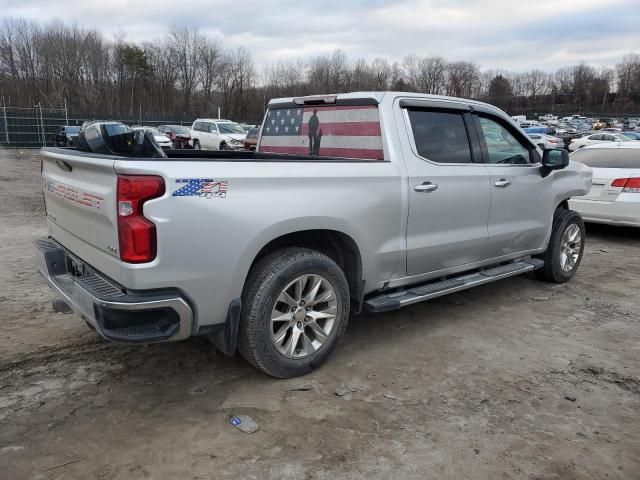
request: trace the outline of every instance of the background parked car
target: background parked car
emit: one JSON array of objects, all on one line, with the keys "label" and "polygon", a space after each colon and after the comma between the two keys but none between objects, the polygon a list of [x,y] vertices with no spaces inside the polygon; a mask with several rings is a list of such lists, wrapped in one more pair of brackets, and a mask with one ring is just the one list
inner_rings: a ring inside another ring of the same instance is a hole
[{"label": "background parked car", "polygon": [[593,172],[592,186],[588,194],[582,197],[576,197],[569,201],[570,208],[579,212],[585,221],[608,224],[634,226],[640,227],[640,142],[633,141],[622,143],[603,143],[583,148],[570,155],[571,160],[579,162],[591,167]]},{"label": "background parked car", "polygon": [[218,119],[196,119],[191,128],[191,137],[193,140],[193,149],[199,149],[222,150],[235,150],[243,148],[243,143],[246,136],[246,133],[241,125],[230,120]]},{"label": "background parked car", "polygon": [[560,138],[553,136],[545,134],[537,133],[532,133],[527,135],[542,149],[564,148],[564,141]]},{"label": "background parked car", "polygon": [[256,150],[256,147],[260,129],[259,127],[255,127],[250,129],[245,138],[244,143],[244,148],[248,150]]},{"label": "background parked car", "polygon": [[628,137],[635,141],[636,141],[640,140],[640,131],[627,131],[623,132],[624,136]]},{"label": "background parked car", "polygon": [[604,133],[598,133],[590,135],[580,138],[572,140],[568,147],[569,151],[575,151],[580,148],[590,145],[606,142],[627,142],[633,140],[620,133],[606,132]]},{"label": "background parked car", "polygon": [[556,131],[555,136],[562,139],[564,144],[564,147],[568,149],[569,145],[573,139],[581,138],[585,135],[578,131],[571,129],[560,129]]},{"label": "background parked car", "polygon": [[81,127],[79,126],[61,126],[58,132],[54,136],[54,142],[55,146],[62,147],[66,147],[74,145]]},{"label": "background parked car", "polygon": [[161,148],[166,149],[172,149],[173,147],[172,141],[165,135],[158,130],[158,128],[145,126],[141,127],[137,126],[131,128],[134,130],[143,130],[146,132],[151,132],[153,135],[156,142]]},{"label": "background parked car", "polygon": [[190,127],[186,126],[176,125],[160,125],[158,128],[159,131],[170,139],[173,145],[173,148],[178,149],[192,148],[193,146],[190,133]]}]

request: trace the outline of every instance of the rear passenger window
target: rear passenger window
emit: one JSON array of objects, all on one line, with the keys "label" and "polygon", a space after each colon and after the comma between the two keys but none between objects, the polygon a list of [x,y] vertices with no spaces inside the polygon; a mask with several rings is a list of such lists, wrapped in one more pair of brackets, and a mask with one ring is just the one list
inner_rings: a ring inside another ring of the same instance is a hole
[{"label": "rear passenger window", "polygon": [[417,151],[420,156],[437,163],[472,163],[472,158],[470,145],[462,114],[444,111],[409,109],[408,113]]},{"label": "rear passenger window", "polygon": [[525,147],[506,127],[491,118],[480,116],[478,117],[481,129],[481,135],[484,140],[488,154],[488,163],[495,164],[530,164],[530,153],[529,148]]}]

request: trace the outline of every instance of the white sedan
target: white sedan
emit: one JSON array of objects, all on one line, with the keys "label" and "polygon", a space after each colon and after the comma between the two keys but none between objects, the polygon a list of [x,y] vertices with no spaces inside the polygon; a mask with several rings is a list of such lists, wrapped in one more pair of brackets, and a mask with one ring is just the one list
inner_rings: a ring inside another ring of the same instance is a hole
[{"label": "white sedan", "polygon": [[571,155],[569,159],[582,163],[591,167],[593,171],[592,187],[586,196],[575,197],[569,201],[569,207],[579,212],[585,221],[589,222],[640,227],[640,142],[626,142],[600,144],[582,148]]},{"label": "white sedan", "polygon": [[564,143],[562,139],[550,135],[537,133],[532,133],[527,135],[542,149],[555,149],[564,147]]},{"label": "white sedan", "polygon": [[142,130],[146,132],[151,132],[156,142],[161,148],[166,149],[173,149],[173,144],[170,138],[169,138],[164,134],[160,132],[157,128],[153,127],[139,127],[135,126],[137,127],[132,127],[133,130]]},{"label": "white sedan", "polygon": [[592,145],[605,142],[625,142],[633,140],[621,133],[607,132],[603,133],[597,133],[578,138],[572,140],[568,147],[569,151],[575,151],[588,145]]}]

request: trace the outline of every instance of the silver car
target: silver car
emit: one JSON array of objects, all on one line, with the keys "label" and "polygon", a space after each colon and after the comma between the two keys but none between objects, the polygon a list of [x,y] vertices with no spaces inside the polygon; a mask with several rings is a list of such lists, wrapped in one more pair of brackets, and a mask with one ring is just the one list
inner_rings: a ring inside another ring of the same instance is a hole
[{"label": "silver car", "polygon": [[53,289],[105,339],[132,343],[174,341],[196,335],[207,336],[220,350],[232,356],[238,349],[252,365],[277,378],[306,374],[327,359],[343,335],[350,313],[387,311],[534,270],[542,280],[563,284],[576,273],[584,251],[584,227],[580,214],[568,208],[568,200],[587,193],[591,186],[591,169],[580,162],[570,162],[566,150],[540,150],[504,112],[488,104],[464,99],[397,92],[369,92],[272,100],[263,121],[256,152],[161,151],[149,138],[136,137],[113,122],[93,122],[80,135],[84,150],[43,148],[43,176],[49,236],[37,242],[39,268]]}]

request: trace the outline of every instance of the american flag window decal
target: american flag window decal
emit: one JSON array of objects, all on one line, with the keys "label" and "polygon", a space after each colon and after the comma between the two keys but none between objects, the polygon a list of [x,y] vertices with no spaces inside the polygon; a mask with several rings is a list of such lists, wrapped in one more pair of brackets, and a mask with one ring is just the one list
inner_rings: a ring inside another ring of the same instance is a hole
[{"label": "american flag window decal", "polygon": [[355,159],[384,160],[382,144],[379,110],[376,105],[362,105],[356,106],[332,105],[330,106],[311,106],[269,109],[262,128],[262,134],[259,152],[351,158]]}]

